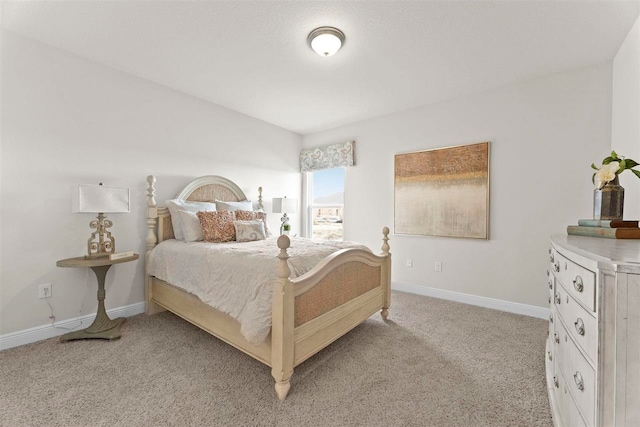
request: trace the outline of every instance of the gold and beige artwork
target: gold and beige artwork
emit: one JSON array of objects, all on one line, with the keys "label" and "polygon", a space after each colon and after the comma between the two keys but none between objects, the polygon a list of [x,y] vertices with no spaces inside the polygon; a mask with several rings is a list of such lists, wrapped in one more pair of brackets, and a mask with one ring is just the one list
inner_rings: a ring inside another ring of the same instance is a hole
[{"label": "gold and beige artwork", "polygon": [[489,142],[400,154],[395,156],[395,233],[400,234],[476,238],[488,240],[489,210]]}]

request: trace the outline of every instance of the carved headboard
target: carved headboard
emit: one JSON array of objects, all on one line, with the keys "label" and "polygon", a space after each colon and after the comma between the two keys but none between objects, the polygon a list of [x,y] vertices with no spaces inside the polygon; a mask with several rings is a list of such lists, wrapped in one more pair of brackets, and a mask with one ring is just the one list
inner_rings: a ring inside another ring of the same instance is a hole
[{"label": "carved headboard", "polygon": [[[213,202],[214,200],[227,201],[240,201],[247,200],[246,196],[240,188],[230,180],[220,176],[208,175],[196,179],[191,182],[174,198],[189,201],[198,201]],[[147,244],[147,251],[151,250],[156,244],[168,239],[174,238],[174,233],[168,207],[157,207],[155,199],[155,186],[156,178],[151,175],[146,178],[149,185],[147,199],[148,212],[147,225],[149,229],[146,240]],[[257,208],[263,210],[262,197],[262,187],[258,187],[259,194]]]}]

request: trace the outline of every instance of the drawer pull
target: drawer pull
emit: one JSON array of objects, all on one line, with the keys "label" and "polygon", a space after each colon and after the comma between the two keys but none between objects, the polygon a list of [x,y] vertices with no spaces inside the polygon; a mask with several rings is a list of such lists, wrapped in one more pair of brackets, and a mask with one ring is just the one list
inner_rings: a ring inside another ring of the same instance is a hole
[{"label": "drawer pull", "polygon": [[582,279],[578,274],[573,282],[574,288],[575,288],[577,292],[582,292],[584,287]]},{"label": "drawer pull", "polygon": [[548,351],[548,358],[551,362],[552,359],[552,355],[550,351]]},{"label": "drawer pull", "polygon": [[584,391],[584,384],[583,379],[581,375],[577,370],[576,373],[574,375],[574,379],[576,386],[580,391]]},{"label": "drawer pull", "polygon": [[551,297],[548,297],[548,301],[550,305],[552,301],[551,298]]},{"label": "drawer pull", "polygon": [[553,263],[555,262],[554,254],[552,253],[550,253],[549,259],[550,257],[550,262]]},{"label": "drawer pull", "polygon": [[555,342],[559,344],[560,343],[560,339],[557,333],[554,333],[554,338]]},{"label": "drawer pull", "polygon": [[583,321],[581,318],[577,318],[576,322],[574,322],[574,325],[576,330],[578,334],[584,336],[585,334],[585,330]]},{"label": "drawer pull", "polygon": [[557,375],[554,375],[553,379],[554,383],[554,386],[557,388],[559,388],[559,381]]},{"label": "drawer pull", "polygon": [[553,324],[553,314],[550,314],[549,319],[551,324],[552,322]]},{"label": "drawer pull", "polygon": [[554,271],[556,272],[560,272],[560,265],[559,261],[557,262],[555,262],[554,267]]},{"label": "drawer pull", "polygon": [[555,301],[557,305],[560,305],[561,303],[561,299],[559,294],[556,294],[555,297]]},{"label": "drawer pull", "polygon": [[550,279],[549,282],[549,289],[553,289],[553,283]]}]

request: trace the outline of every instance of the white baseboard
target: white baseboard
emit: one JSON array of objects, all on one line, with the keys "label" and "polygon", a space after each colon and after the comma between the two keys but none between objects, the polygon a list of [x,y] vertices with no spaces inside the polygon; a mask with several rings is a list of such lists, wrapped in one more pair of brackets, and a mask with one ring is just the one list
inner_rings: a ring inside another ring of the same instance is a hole
[{"label": "white baseboard", "polygon": [[417,285],[392,282],[392,289],[405,292],[463,303],[518,314],[544,319],[548,319],[550,314],[550,309],[546,308],[518,303],[478,296]]},{"label": "white baseboard", "polygon": [[[549,319],[550,310],[546,308],[484,297],[416,285],[393,282],[392,289],[405,292],[448,300],[534,317],[544,319]],[[54,325],[48,324],[0,336],[0,351],[62,335],[72,330],[80,327],[85,328],[89,326],[95,317],[95,313],[78,318],[58,322]],[[130,305],[113,309],[107,311],[109,318],[128,317],[143,313],[145,309],[145,302]]]},{"label": "white baseboard", "polygon": [[[96,315],[95,313],[76,318],[57,322],[53,325],[49,324],[44,325],[0,336],[0,350],[3,350],[35,342],[62,335],[73,330],[87,328],[93,321]],[[110,318],[125,317],[130,317],[145,312],[145,303],[141,302],[134,304],[112,309],[106,311]]]}]

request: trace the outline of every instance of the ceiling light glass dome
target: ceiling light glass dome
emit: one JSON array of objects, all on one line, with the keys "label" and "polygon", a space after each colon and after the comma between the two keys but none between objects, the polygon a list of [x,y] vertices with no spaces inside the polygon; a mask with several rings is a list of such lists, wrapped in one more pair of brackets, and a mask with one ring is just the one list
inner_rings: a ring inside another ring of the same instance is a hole
[{"label": "ceiling light glass dome", "polygon": [[339,50],[343,44],[345,39],[344,33],[336,28],[330,27],[320,27],[311,32],[308,37],[308,42],[313,50],[320,55],[325,57],[334,55]]}]

